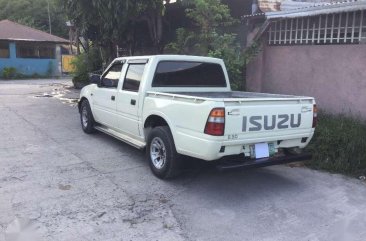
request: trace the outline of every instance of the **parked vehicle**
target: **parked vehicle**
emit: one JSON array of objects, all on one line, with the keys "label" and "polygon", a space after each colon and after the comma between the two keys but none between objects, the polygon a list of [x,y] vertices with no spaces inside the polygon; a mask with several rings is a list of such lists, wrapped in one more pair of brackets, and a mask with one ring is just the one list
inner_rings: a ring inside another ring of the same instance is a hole
[{"label": "parked vehicle", "polygon": [[222,169],[271,165],[300,160],[310,157],[304,154],[284,155],[282,150],[294,150],[305,147],[313,136],[317,115],[316,107],[314,98],[272,94],[231,91],[228,75],[223,61],[215,58],[172,55],[149,56],[118,58],[113,61],[100,78],[93,77],[93,83],[83,88],[80,95],[79,106],[82,127],[86,134],[98,130],[119,139],[140,149],[146,148],[147,157],[152,171],[158,178],[167,178],[175,176],[179,171],[183,155],[211,161],[234,155],[243,155],[240,162],[224,162],[217,166]]}]

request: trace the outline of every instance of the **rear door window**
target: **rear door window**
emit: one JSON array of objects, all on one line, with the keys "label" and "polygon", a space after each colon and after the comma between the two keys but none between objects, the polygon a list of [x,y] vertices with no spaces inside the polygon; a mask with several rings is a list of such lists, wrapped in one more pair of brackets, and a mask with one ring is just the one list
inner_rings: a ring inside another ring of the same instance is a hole
[{"label": "rear door window", "polygon": [[161,61],[158,65],[152,84],[152,87],[227,87],[226,80],[221,64],[200,62],[176,61]]},{"label": "rear door window", "polygon": [[134,92],[138,92],[139,88],[141,82],[145,67],[146,64],[130,64],[128,67],[128,68],[125,79],[123,84],[123,88],[121,89]]}]

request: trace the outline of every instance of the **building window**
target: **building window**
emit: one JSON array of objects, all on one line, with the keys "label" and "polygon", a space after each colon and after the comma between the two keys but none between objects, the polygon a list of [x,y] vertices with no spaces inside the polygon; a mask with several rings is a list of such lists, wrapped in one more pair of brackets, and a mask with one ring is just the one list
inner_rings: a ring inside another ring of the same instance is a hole
[{"label": "building window", "polygon": [[31,58],[50,59],[54,59],[55,57],[55,47],[50,45],[38,45],[30,43],[17,43],[16,50],[17,59],[18,58]]},{"label": "building window", "polygon": [[351,12],[321,15],[310,17],[305,17],[279,20],[271,23],[268,33],[268,41],[269,45],[303,45],[310,44],[314,45],[335,44],[358,44],[366,42],[366,16],[365,11],[356,11]]},{"label": "building window", "polygon": [[39,47],[39,57],[41,58],[50,59],[54,59],[55,57],[55,48],[53,47],[47,46],[45,47]]},{"label": "building window", "polygon": [[36,47],[36,46],[29,44],[17,44],[16,47],[16,52],[17,58],[38,58],[38,51]]},{"label": "building window", "polygon": [[0,58],[8,58],[10,57],[9,44],[9,43],[4,42],[0,42]]}]

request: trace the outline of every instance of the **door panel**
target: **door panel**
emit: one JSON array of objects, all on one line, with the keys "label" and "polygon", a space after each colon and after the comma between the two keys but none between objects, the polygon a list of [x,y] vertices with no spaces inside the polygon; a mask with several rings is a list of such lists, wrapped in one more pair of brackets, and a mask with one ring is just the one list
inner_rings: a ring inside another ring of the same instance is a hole
[{"label": "door panel", "polygon": [[118,124],[117,125],[120,130],[132,136],[141,136],[141,133],[139,133],[139,118],[138,114],[139,104],[139,87],[142,80],[145,67],[146,63],[139,63],[137,64],[129,64],[123,84],[123,88],[118,91],[117,100],[117,111],[118,115],[117,120]]},{"label": "door panel", "polygon": [[102,124],[111,128],[116,128],[117,122],[116,104],[117,88],[121,76],[121,72],[123,64],[124,63],[118,62],[113,64],[112,64],[110,68],[103,74],[100,85],[93,91],[93,111],[94,117],[97,122]]},{"label": "door panel", "polygon": [[117,127],[124,132],[125,132],[130,135],[136,136],[140,136],[138,122],[139,122],[138,115],[138,105],[139,107],[138,93],[134,92],[120,90],[117,96],[117,110],[118,116],[117,118],[118,122]]},{"label": "door panel", "polygon": [[94,106],[93,113],[94,117],[97,122],[107,126],[112,127],[116,125],[116,101],[112,101],[112,96],[116,96],[117,91],[116,89],[102,88],[97,88],[93,93],[93,108]]}]

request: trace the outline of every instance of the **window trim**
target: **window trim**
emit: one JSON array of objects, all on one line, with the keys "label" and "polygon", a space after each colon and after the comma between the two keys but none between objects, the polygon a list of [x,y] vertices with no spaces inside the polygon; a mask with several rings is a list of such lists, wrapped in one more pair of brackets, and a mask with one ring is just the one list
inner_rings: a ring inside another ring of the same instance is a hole
[{"label": "window trim", "polygon": [[128,61],[128,64],[147,64],[149,61],[149,59],[132,59]]},{"label": "window trim", "polygon": [[[162,60],[157,63],[154,74],[151,84],[151,87],[156,88],[170,88],[174,87],[183,88],[227,88],[228,86],[228,85],[225,73],[223,66],[219,63],[215,63],[207,61],[198,61],[192,60],[194,61],[186,60]],[[155,85],[153,84],[156,76],[159,64],[163,62],[179,62],[194,63],[198,63],[215,64],[220,66],[223,73],[223,75],[225,78],[225,85],[223,86],[200,86],[196,85],[190,86],[191,85],[177,86],[163,86]]]}]

